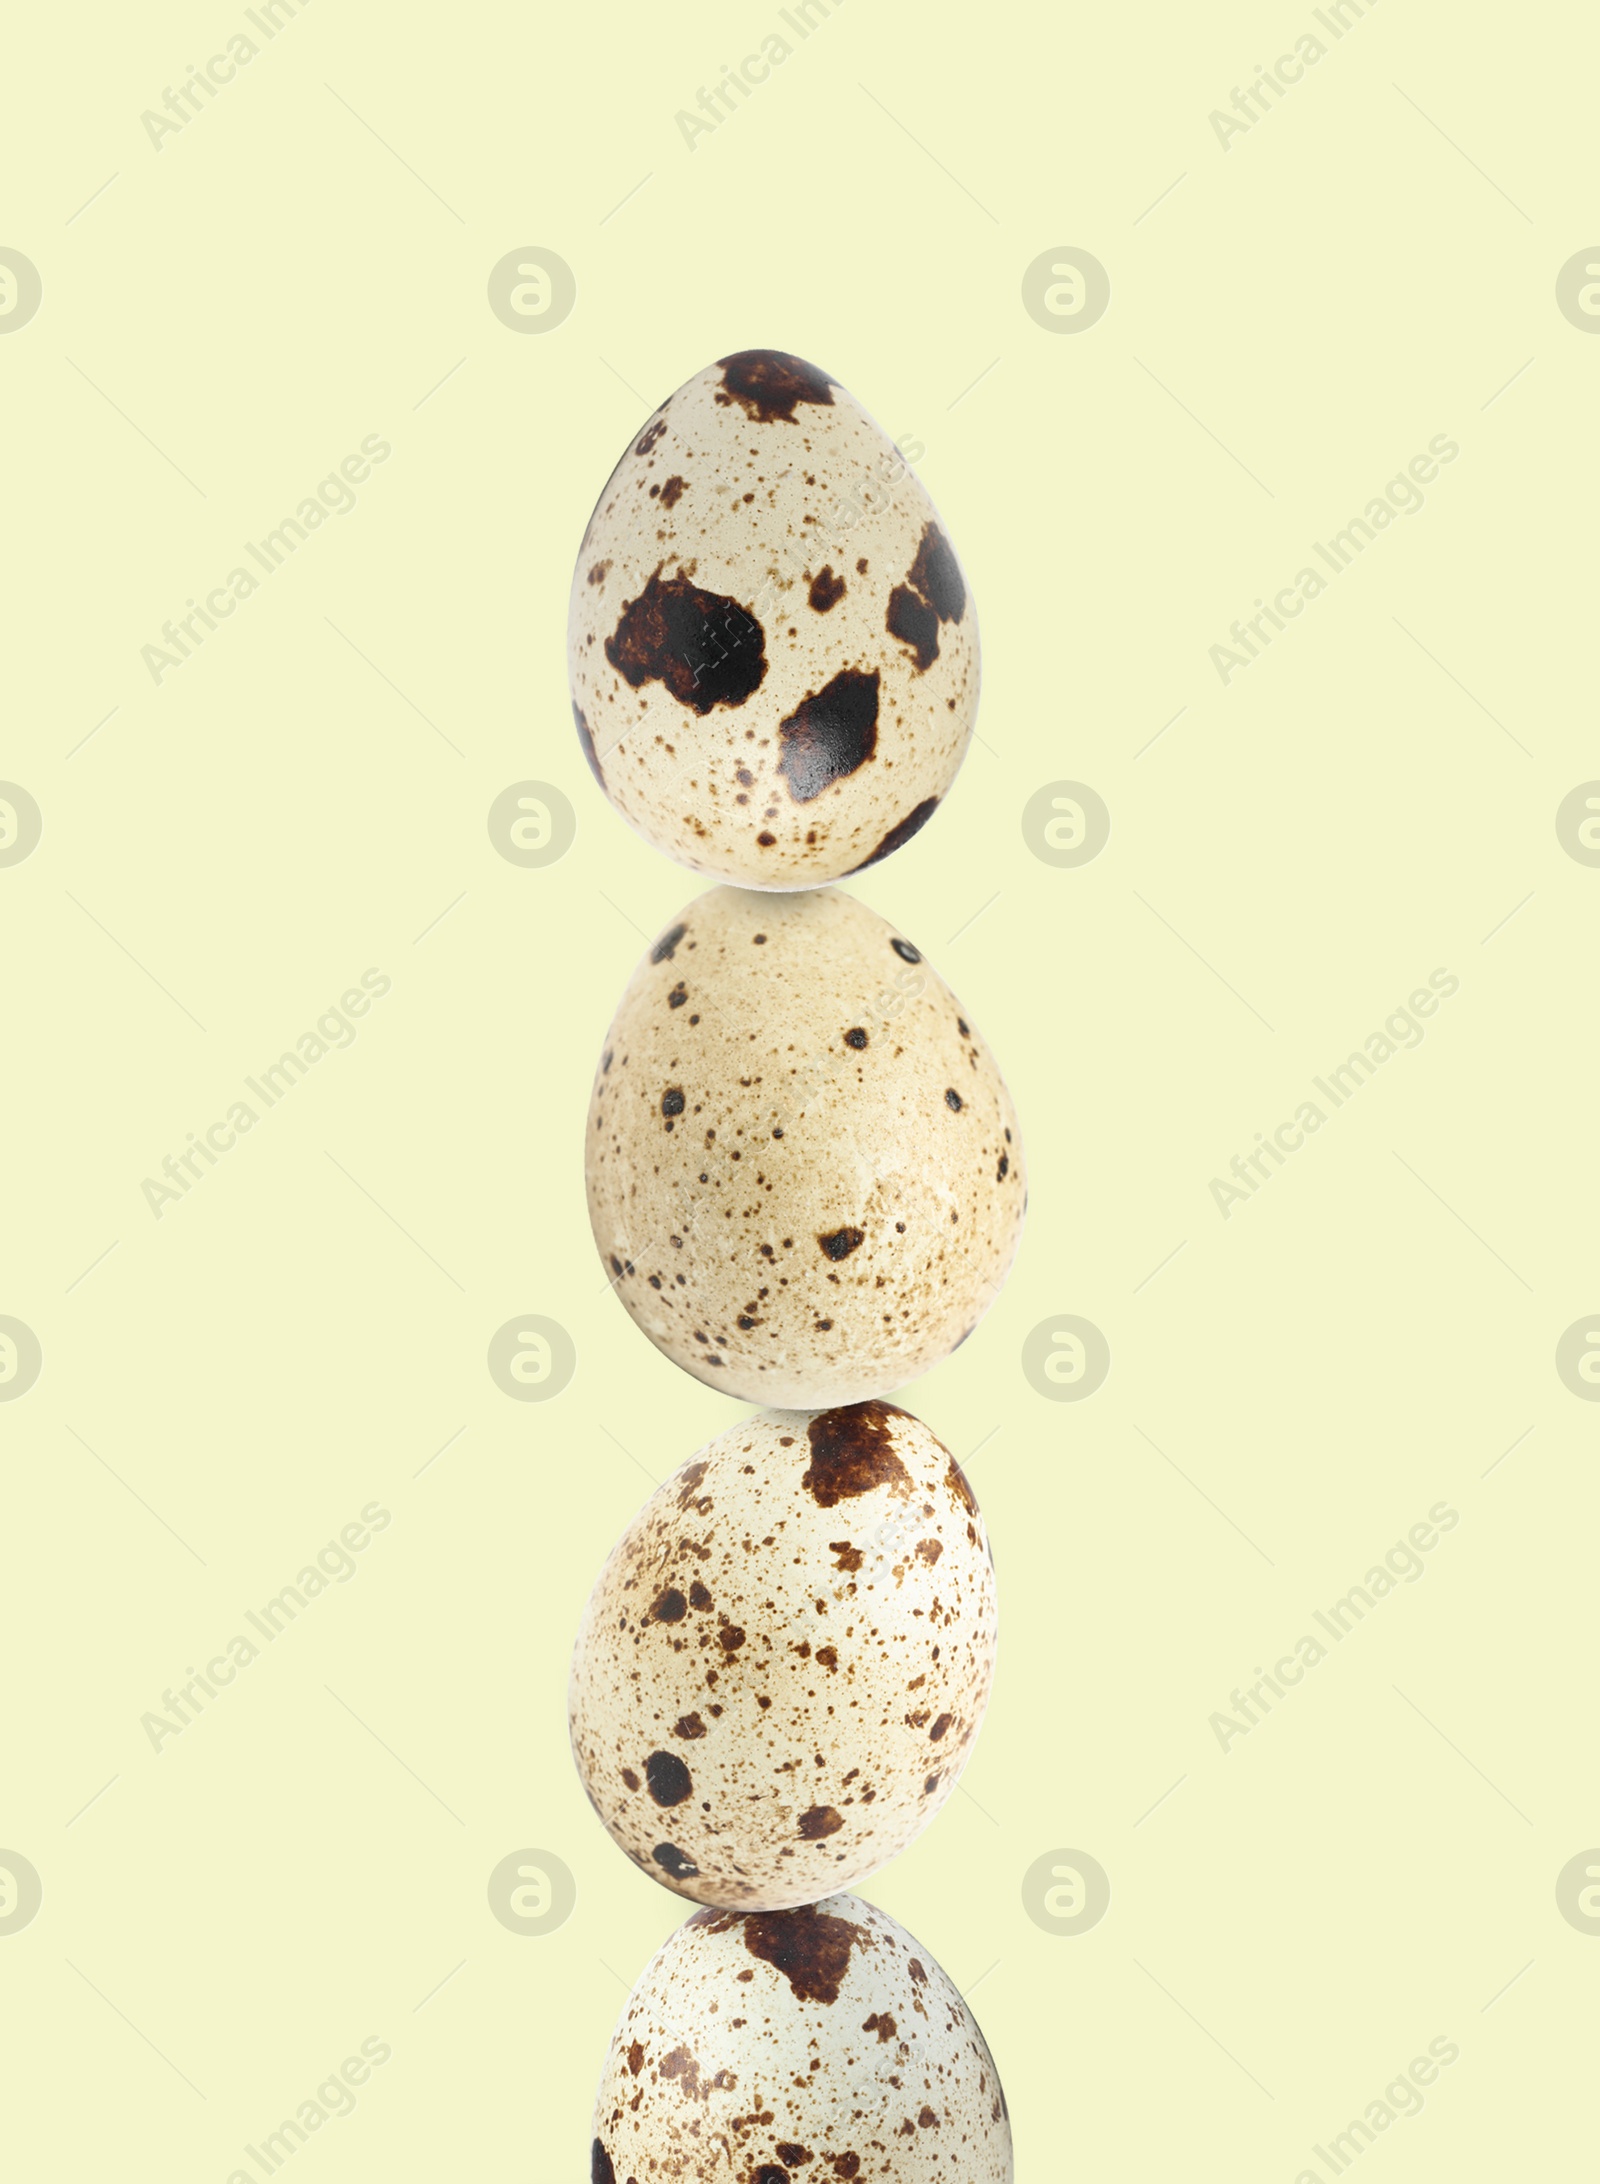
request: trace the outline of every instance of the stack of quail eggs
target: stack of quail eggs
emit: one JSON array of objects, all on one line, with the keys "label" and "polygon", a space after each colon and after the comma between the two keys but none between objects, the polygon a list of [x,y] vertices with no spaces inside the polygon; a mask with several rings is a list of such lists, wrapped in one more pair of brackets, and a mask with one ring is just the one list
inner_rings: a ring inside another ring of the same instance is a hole
[{"label": "stack of quail eggs", "polygon": [[885,433],[838,381],[798,357],[759,349],[721,358],[668,397],[629,444],[603,489],[578,553],[568,616],[574,726],[596,783],[646,841],[717,885],[682,908],[635,968],[602,1046],[587,1116],[586,1177],[592,1233],[618,1299],[651,1343],[697,1379],[758,1410],[711,1440],[650,1498],[618,1541],[591,1591],[571,1659],[571,1748],[591,1805],[620,1851],[695,1909],[643,1973],[615,2027],[594,2110],[591,2183],[822,2184],[854,2177],[1001,2184],[1014,2174],[1006,2099],[980,2028],[930,1952],[853,1890],[917,1837],[953,1793],[983,1723],[997,1639],[996,1587],[984,1520],[961,1466],[924,1423],[885,1399],[971,1335],[1007,1275],[1023,1225],[1027,1177],[1015,1108],[983,1036],[913,940],[831,883],[889,856],[936,816],[970,741],[979,693],[978,619],[963,571],[929,497]]}]

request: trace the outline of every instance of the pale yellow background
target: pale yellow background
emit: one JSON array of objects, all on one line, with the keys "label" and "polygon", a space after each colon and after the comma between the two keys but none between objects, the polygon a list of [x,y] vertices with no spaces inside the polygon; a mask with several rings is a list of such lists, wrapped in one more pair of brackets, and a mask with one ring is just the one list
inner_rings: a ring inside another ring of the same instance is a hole
[{"label": "pale yellow background", "polygon": [[[567,576],[593,496],[649,407],[730,347],[775,344],[821,361],[926,457],[919,466],[966,561],[985,629],[982,738],[933,826],[856,886],[925,946],[1002,1058],[1028,1132],[1033,1214],[1010,1287],[960,1355],[903,1396],[973,1468],[1002,1578],[1002,1664],[967,1791],[870,1890],[969,1988],[1007,2080],[1024,2178],[1177,2176],[1287,2183],[1437,2035],[1461,2058],[1364,2160],[1384,2175],[1495,2179],[1588,2163],[1597,1942],[1558,1915],[1556,1872],[1600,1836],[1594,1729],[1595,1425],[1552,1363],[1561,1330],[1600,1306],[1593,1134],[1597,873],[1561,852],[1556,804],[1600,770],[1593,669],[1596,343],[1557,311],[1557,269],[1595,239],[1592,14],[1377,5],[1263,123],[1222,150],[1207,115],[1314,24],[1310,8],[839,7],[725,126],[687,150],[673,114],[782,22],[776,6],[386,9],[315,0],[187,130],[153,150],[139,116],[246,21],[232,5],[20,11],[8,25],[0,238],[41,268],[44,308],[1,346],[8,670],[0,773],[38,799],[43,842],[0,876],[8,1117],[2,1311],[37,1331],[44,1374],[0,1419],[5,1565],[0,1841],[43,1875],[42,1913],[0,1946],[1,2162],[17,2179],[223,2180],[368,2035],[394,2057],[292,2164],[297,2179],[585,2176],[590,2095],[618,2005],[680,1909],[609,1846],[570,1769],[562,1713],[569,1637],[602,1556],[649,1486],[739,1413],[651,1352],[604,1287],[584,1218],[580,1140],[592,1059],[641,941],[697,890],[604,805],[571,736],[562,663]],[[1427,1033],[1226,1223],[1207,1186],[1438,966],[1461,982]],[[372,1499],[393,1513],[358,1568],[159,1757],[139,1720]],[[139,652],[370,433],[394,450],[336,521],[158,689]],[[157,1223],[139,1186],[371,965],[393,991],[281,1107]],[[1207,651],[1440,432],[1461,455],[1330,593],[1224,689]],[[1226,1756],[1207,1721],[1441,1498],[1461,1522],[1367,1625]],[[1089,782],[1112,810],[1110,846],[1081,870],[1052,869],[1023,846],[1022,806],[1056,779]],[[571,1330],[578,1375],[550,1404],[510,1402],[484,1365],[493,1330],[532,1311]],[[489,1915],[490,1869],[533,1845],[572,1867],[578,1910],[548,1938],[515,1937]],[[1046,1402],[1022,1375],[1024,1336],[1060,1312],[1106,1331],[1112,1374],[1087,1402]],[[522,338],[488,310],[489,267],[530,244],[571,264],[579,301],[563,326]],[[578,840],[550,869],[519,870],[488,839],[490,801],[530,777],[571,797]],[[1109,268],[1109,314],[1065,339],[1024,312],[1024,268],[1066,244]],[[1110,1915],[1076,1939],[1028,1919],[1022,1874],[1071,1846],[1111,1874]]]}]

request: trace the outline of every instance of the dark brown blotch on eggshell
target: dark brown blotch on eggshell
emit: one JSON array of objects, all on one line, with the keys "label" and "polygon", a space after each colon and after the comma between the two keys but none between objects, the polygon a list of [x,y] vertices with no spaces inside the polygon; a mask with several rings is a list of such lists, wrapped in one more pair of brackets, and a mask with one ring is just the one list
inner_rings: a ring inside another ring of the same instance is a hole
[{"label": "dark brown blotch on eggshell", "polygon": [[677,1498],[677,1506],[685,1511],[695,1505],[698,1491],[710,1468],[706,1461],[696,1460],[683,1468],[678,1477],[679,1492]]},{"label": "dark brown blotch on eggshell", "polygon": [[833,1508],[843,1499],[858,1497],[885,1485],[911,1491],[911,1479],[895,1450],[893,1420],[909,1415],[894,1406],[878,1400],[819,1413],[808,1423],[807,1436],[811,1452],[809,1465],[800,1482],[821,1508]]},{"label": "dark brown blotch on eggshell", "polygon": [[918,673],[925,672],[939,655],[939,630],[941,623],[960,622],[966,603],[965,585],[952,548],[937,524],[929,523],[923,531],[916,556],[904,583],[891,592],[886,619],[888,631],[911,650]]},{"label": "dark brown blotch on eggshell", "polygon": [[902,585],[891,591],[886,617],[886,629],[909,650],[918,672],[925,672],[938,656],[938,619],[930,605]]},{"label": "dark brown blotch on eggshell", "polygon": [[864,1232],[856,1227],[845,1225],[835,1230],[819,1234],[818,1242],[826,1257],[834,1262],[843,1261],[864,1242]]},{"label": "dark brown blotch on eggshell", "polygon": [[877,846],[853,871],[863,871],[881,861],[916,836],[932,817],[938,806],[939,799],[931,796],[919,804],[892,828],[886,834]]},{"label": "dark brown blotch on eggshell", "polygon": [[809,694],[779,728],[782,749],[778,764],[795,802],[811,802],[835,783],[848,777],[872,758],[877,744],[880,680],[878,670],[841,669],[821,690]]},{"label": "dark brown blotch on eggshell", "polygon": [[870,1949],[875,1943],[865,1927],[809,1905],[786,1911],[742,1914],[744,1944],[753,1956],[774,1966],[788,1981],[798,1999],[833,2005],[849,1967],[852,1949],[859,1945]]},{"label": "dark brown blotch on eggshell", "polygon": [[663,579],[659,564],[639,596],[625,603],[614,632],[605,642],[606,657],[634,690],[657,680],[681,703],[703,717],[716,706],[741,707],[761,685],[767,671],[764,628],[750,610],[733,598],[697,587],[685,574]]},{"label": "dark brown blotch on eggshell", "polygon": [[692,1795],[693,1785],[689,1769],[680,1756],[659,1749],[650,1754],[646,1762],[646,1777],[651,1797],[661,1808],[671,1808],[683,1803]]},{"label": "dark brown blotch on eggshell", "polygon": [[718,360],[723,377],[723,390],[716,398],[722,402],[738,402],[752,422],[795,422],[796,405],[803,403],[825,406],[833,405],[832,381],[818,367],[787,353],[765,350],[748,350]]},{"label": "dark brown blotch on eggshell", "polygon": [[945,1480],[954,1495],[969,1515],[975,1517],[978,1513],[978,1503],[967,1478],[959,1463],[952,1456]]}]

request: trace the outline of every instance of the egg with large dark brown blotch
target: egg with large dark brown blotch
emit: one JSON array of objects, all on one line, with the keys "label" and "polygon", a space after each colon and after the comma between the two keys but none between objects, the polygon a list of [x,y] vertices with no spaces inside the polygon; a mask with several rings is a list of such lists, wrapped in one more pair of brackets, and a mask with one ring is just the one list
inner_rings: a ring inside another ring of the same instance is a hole
[{"label": "egg with large dark brown blotch", "polygon": [[914,945],[859,900],[831,889],[779,896],[719,887],[687,907],[639,962],[615,1014],[594,1080],[588,1119],[586,1172],[592,1232],[619,1299],[650,1340],[698,1379],[749,1401],[809,1409],[886,1395],[939,1362],[969,1335],[1003,1283],[1020,1238],[1026,1194],[1016,1111],[994,1059],[957,1000]]},{"label": "egg with large dark brown blotch", "polygon": [[572,1656],[568,1712],[573,1753],[590,1802],[617,1844],[651,1877],[700,1904],[758,1910],[788,1908],[859,1882],[907,1847],[948,1801],[970,1757],[989,1697],[997,1628],[994,1574],[981,1513],[961,1467],[927,1427],[896,1406],[876,1402],[818,1413],[764,1412],[718,1436],[648,1500],[613,1549],[589,1597]]},{"label": "egg with large dark brown blotch", "polygon": [[574,569],[568,624],[569,674],[576,729],[596,779],[624,818],[652,844],[691,869],[762,889],[810,888],[879,860],[919,832],[950,788],[973,730],[980,678],[977,614],[956,551],[907,459],[860,404],[824,370],[780,351],[750,350],[709,365],[664,402],[624,452],[593,511]]},{"label": "egg with large dark brown blotch", "polygon": [[981,2030],[950,1978],[921,1943],[875,1906],[848,1894],[799,1909],[761,1914],[701,1911],[669,1937],[631,1993],[614,2030],[596,2098],[590,2172],[592,2184],[674,2179],[679,2184],[870,2184],[1011,2184],[1014,2168],[1008,2109],[996,2066]]}]

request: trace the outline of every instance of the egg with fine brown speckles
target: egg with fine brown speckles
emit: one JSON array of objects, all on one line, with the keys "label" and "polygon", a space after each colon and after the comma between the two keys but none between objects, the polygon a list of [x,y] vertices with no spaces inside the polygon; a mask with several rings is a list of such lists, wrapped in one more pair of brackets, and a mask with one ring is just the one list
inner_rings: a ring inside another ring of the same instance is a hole
[{"label": "egg with fine brown speckles", "polygon": [[616,1544],[588,1600],[572,1658],[568,1715],[575,1762],[593,1807],[615,1841],[640,1868],[674,1892],[708,1906],[784,1909],[858,1883],[908,1846],[949,1799],[971,1754],[988,1700],[997,1633],[994,1575],[982,1515],[960,1465],[926,1426],[896,1406],[874,1402],[813,1414],[764,1412],[721,1434],[651,1497]]},{"label": "egg with fine brown speckles", "polygon": [[1010,2184],[1014,2171],[1008,2108],[997,2070],[981,2030],[950,1978],[922,1944],[874,1905],[842,1893],[802,1909],[764,1914],[699,1912],[669,1938],[638,1981],[615,2027],[595,2102],[590,2184],[670,2178],[682,2184],[860,2184],[891,2177],[898,2184]]},{"label": "egg with fine brown speckles", "polygon": [[592,1231],[618,1297],[651,1341],[698,1379],[748,1401],[808,1409],[885,1395],[940,1362],[970,1334],[1004,1282],[1020,1238],[1025,1204],[1024,1160],[1015,1110],[994,1058],[955,997],[913,944],[862,903],[833,889],[779,896],[719,887],[687,907],[640,961],[616,1011],[593,1082],[585,1164]]},{"label": "egg with fine brown speckles", "polygon": [[980,687],[977,615],[958,557],[908,459],[840,383],[811,363],[773,350],[730,354],[696,375],[663,403],[623,453],[591,515],[573,574],[568,623],[569,677],[577,733],[595,778],[625,820],[655,846],[692,870],[773,891],[813,887],[884,858],[923,828],[950,787],[972,734]]}]

